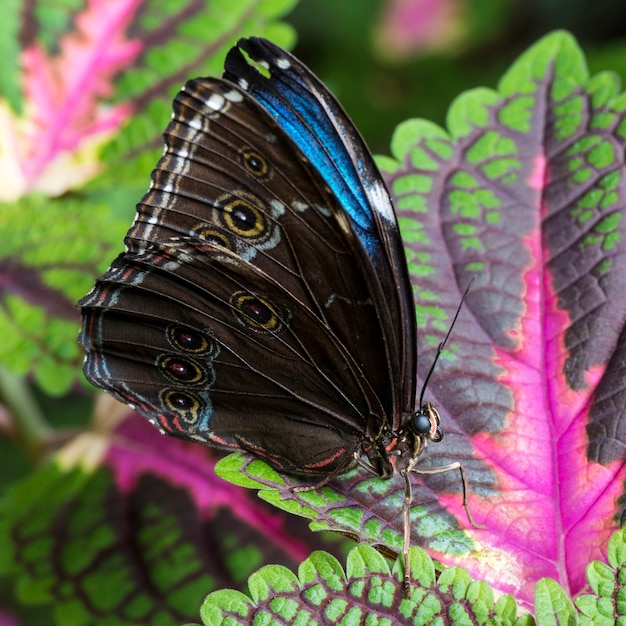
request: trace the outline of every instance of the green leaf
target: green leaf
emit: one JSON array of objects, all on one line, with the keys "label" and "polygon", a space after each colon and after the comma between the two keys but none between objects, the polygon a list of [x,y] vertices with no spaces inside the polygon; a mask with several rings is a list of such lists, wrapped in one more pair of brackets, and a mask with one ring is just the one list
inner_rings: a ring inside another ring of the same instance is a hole
[{"label": "green leaf", "polygon": [[593,593],[582,595],[576,599],[576,605],[581,612],[580,623],[586,625],[608,626],[626,622],[626,528],[613,534],[609,542],[607,559],[608,565],[599,561],[594,561],[587,566],[586,571],[588,581]]},{"label": "green leaf", "polygon": [[[93,278],[119,249],[127,221],[113,219],[108,207],[93,199],[48,199],[41,195],[33,195],[0,207],[0,260],[4,264],[4,283],[20,287],[4,290],[0,310],[0,331],[4,339],[0,344],[0,360],[6,368],[19,375],[32,374],[43,389],[56,395],[66,392],[79,374],[82,356],[76,342],[79,315],[75,301],[91,287]],[[101,241],[98,247],[89,239],[97,234]]]},{"label": "green leaf", "polygon": [[[159,626],[178,623],[194,618],[208,589],[215,588],[217,570],[206,554],[203,523],[189,495],[155,476],[141,476],[135,488],[125,493],[119,490],[110,471],[104,468],[88,471],[83,468],[68,470],[58,463],[51,462],[9,491],[0,503],[0,571],[15,576],[20,600],[26,604],[54,604],[58,624],[110,623],[119,626],[141,624]],[[227,572],[228,563],[220,563],[220,578]],[[233,553],[242,546],[231,546]],[[223,555],[229,550],[223,545]]]},{"label": "green leaf", "polygon": [[[233,453],[216,464],[216,474],[235,484],[259,490],[258,495],[264,500],[285,511],[312,520],[310,527],[314,530],[328,530],[359,539],[373,546],[383,547],[390,554],[398,554],[402,545],[401,526],[395,527],[389,520],[398,523],[397,511],[401,510],[404,493],[401,481],[385,480],[358,469],[353,470],[333,480],[331,484],[316,489],[314,482],[309,490],[302,490],[303,484],[293,477],[279,475],[262,461],[244,453]],[[438,551],[461,555],[472,549],[472,539],[455,526],[452,519],[430,515],[427,508],[417,501],[411,512],[411,517],[418,536],[429,541]]]},{"label": "green leaf", "polygon": [[561,586],[556,581],[546,578],[539,581],[536,586],[535,595],[535,609],[536,617],[540,626],[571,626],[577,622],[577,614],[574,606]]},{"label": "green leaf", "polygon": [[492,591],[483,583],[471,580],[468,573],[459,568],[449,568],[436,580],[432,560],[420,548],[411,548],[410,561],[413,583],[407,596],[404,591],[402,558],[397,559],[391,571],[386,560],[373,548],[362,544],[349,551],[345,573],[335,558],[323,552],[315,552],[300,565],[298,576],[279,566],[267,566],[249,578],[251,598],[230,592],[219,591],[209,594],[202,607],[201,616],[205,625],[222,623],[235,624],[266,623],[317,624],[423,624],[438,623],[461,624],[531,624],[527,617],[517,619],[515,602],[511,596],[503,596],[494,604]]},{"label": "green leaf", "polygon": [[14,111],[22,111],[22,95],[19,80],[19,33],[21,22],[22,1],[18,0],[4,0],[2,7],[2,20],[0,20],[0,57],[2,61],[0,65],[0,95]]},{"label": "green leaf", "polygon": [[206,0],[191,9],[152,0],[142,10],[137,27],[147,38],[156,31],[159,35],[158,44],[148,48],[142,59],[127,69],[116,84],[115,102],[141,102],[150,92],[150,99],[146,105],[135,110],[124,129],[113,139],[102,153],[107,167],[96,183],[101,189],[113,184],[135,184],[139,181],[146,181],[160,154],[160,149],[155,147],[171,114],[171,101],[180,87],[181,75],[188,78],[205,75],[220,76],[223,71],[224,58],[229,48],[241,37],[253,35],[270,38],[279,45],[290,47],[295,41],[295,33],[290,25],[277,21],[296,5],[296,0],[240,0],[236,3],[225,0]]}]

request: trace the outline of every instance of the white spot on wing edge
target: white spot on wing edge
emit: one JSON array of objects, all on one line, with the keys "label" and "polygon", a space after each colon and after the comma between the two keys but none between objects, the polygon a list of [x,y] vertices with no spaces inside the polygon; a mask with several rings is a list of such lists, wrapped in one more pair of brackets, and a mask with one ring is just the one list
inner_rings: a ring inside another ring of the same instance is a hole
[{"label": "white spot on wing edge", "polygon": [[206,102],[207,107],[215,111],[219,111],[223,109],[225,104],[225,99],[223,95],[217,93],[213,93]]},{"label": "white spot on wing edge", "polygon": [[291,67],[291,63],[288,59],[283,57],[284,58],[277,58],[276,61],[276,66],[280,69],[285,70]]},{"label": "white spot on wing edge", "polygon": [[388,222],[393,223],[395,222],[395,214],[387,190],[381,181],[375,181],[367,187],[367,193],[371,200],[371,204],[375,211]]},{"label": "white spot on wing edge", "polygon": [[224,98],[231,102],[241,102],[243,99],[243,95],[237,90],[233,89],[223,94]]},{"label": "white spot on wing edge", "polygon": [[203,128],[203,122],[201,117],[199,116],[194,116],[194,117],[187,120],[186,120],[189,127],[190,127],[196,130],[202,130]]}]

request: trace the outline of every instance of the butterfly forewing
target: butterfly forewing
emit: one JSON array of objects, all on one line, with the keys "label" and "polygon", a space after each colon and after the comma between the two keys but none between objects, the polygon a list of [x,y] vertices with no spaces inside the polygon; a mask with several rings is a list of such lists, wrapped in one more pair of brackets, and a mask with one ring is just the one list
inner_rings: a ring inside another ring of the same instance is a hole
[{"label": "butterfly forewing", "polygon": [[[131,250],[135,240],[158,240],[185,235],[220,243],[288,287],[292,294],[317,313],[321,320],[334,330],[353,354],[363,353],[362,365],[367,378],[381,395],[389,386],[389,370],[380,366],[385,360],[382,327],[389,327],[390,321],[381,320],[364,278],[368,269],[354,255],[351,232],[336,219],[342,214],[334,196],[314,169],[263,109],[231,84],[208,80],[190,82],[176,99],[174,120],[166,132],[167,153],[156,168],[152,190],[140,205],[138,218],[126,241]],[[355,308],[363,313],[355,325]]]},{"label": "butterfly forewing", "polygon": [[[296,58],[267,40],[252,37],[241,41],[227,55],[225,77],[239,84],[258,100],[280,122],[282,130],[293,139],[322,176],[340,202],[343,214],[350,222],[365,251],[370,270],[365,274],[379,310],[388,308],[391,324],[385,330],[390,369],[397,393],[394,428],[398,428],[401,413],[414,410],[416,377],[416,325],[413,298],[402,241],[389,195],[367,146],[340,104],[320,80]],[[258,71],[243,57],[242,50],[263,67],[263,71]]]}]

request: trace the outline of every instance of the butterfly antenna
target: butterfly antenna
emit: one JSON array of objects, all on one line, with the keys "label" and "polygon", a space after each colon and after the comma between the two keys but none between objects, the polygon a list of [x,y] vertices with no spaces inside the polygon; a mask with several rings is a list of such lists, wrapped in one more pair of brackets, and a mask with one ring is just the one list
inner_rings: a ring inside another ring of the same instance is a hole
[{"label": "butterfly antenna", "polygon": [[473,276],[465,290],[462,296],[453,319],[450,325],[446,335],[443,340],[439,345],[434,359],[425,379],[421,390],[418,407],[422,408],[424,395],[431,376],[436,366],[438,360],[450,336],[471,286],[474,280]]}]

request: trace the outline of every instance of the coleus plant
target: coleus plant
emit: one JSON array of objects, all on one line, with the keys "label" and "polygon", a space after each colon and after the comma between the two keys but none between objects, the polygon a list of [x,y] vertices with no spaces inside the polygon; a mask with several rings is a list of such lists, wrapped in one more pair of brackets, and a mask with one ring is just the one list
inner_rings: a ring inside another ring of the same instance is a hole
[{"label": "coleus plant", "polygon": [[[626,318],[621,187],[626,129],[621,116],[626,102],[615,76],[606,72],[589,79],[582,53],[569,34],[554,32],[518,59],[496,90],[478,89],[460,96],[450,108],[446,130],[424,121],[412,120],[400,125],[392,141],[392,155],[379,160],[398,209],[415,294],[419,328],[419,375],[423,379],[465,286],[459,278],[471,273],[476,279],[427,392],[440,409],[447,437],[424,456],[424,467],[461,460],[469,476],[471,512],[484,529],[467,525],[457,475],[437,475],[424,480],[413,506],[413,539],[444,565],[462,565],[497,591],[513,594],[494,604],[484,584],[474,584],[456,568],[436,579],[426,556],[414,551],[416,587],[406,599],[381,559],[363,546],[349,556],[347,577],[331,557],[316,553],[301,566],[299,581],[279,569],[263,570],[250,580],[254,603],[228,592],[209,597],[202,613],[207,624],[227,605],[246,624],[245,610],[263,610],[263,597],[287,590],[271,609],[288,621],[308,597],[299,588],[316,577],[324,580],[314,591],[336,599],[325,621],[345,619],[339,607],[364,601],[363,589],[383,589],[385,617],[419,624],[438,617],[451,624],[466,618],[458,603],[472,603],[472,620],[510,622],[534,604],[538,618],[573,619],[576,611],[564,600],[586,589],[585,568],[592,559],[606,560],[608,539],[621,523],[624,474],[624,322]],[[104,425],[71,441],[40,471],[11,491],[2,504],[3,570],[15,572],[23,598],[33,602],[55,601],[61,623],[175,623],[194,615],[201,597],[214,588],[239,585],[256,564],[281,560],[293,566],[317,546],[307,537],[292,543],[286,520],[211,478],[214,460],[208,451],[166,439],[132,416],[113,421],[104,409]],[[104,154],[105,169],[80,198],[57,200],[45,209],[64,215],[54,254],[37,275],[46,289],[59,291],[65,304],[86,291],[128,224],[126,215],[110,227],[112,196],[102,196],[112,181],[123,182],[130,210],[143,188],[131,199],[141,168],[156,161],[144,138],[158,131],[142,129],[131,91],[119,122],[131,120],[131,134],[115,136]],[[218,472],[287,510],[314,520],[311,526],[347,534],[392,556],[401,546],[402,485],[354,471],[316,492],[293,493],[294,482],[248,456],[235,455],[220,463]],[[30,342],[47,348],[33,373],[48,388],[66,388],[78,355],[61,336],[73,328],[68,306],[32,307],[36,284],[29,280],[22,298],[12,297],[4,311],[27,337],[31,328],[46,331]],[[618,534],[609,559],[614,571],[591,565],[589,579],[598,600],[579,600],[580,616],[600,623],[620,615],[621,563],[623,537]],[[9,208],[27,237],[28,220],[44,203],[29,195]],[[87,209],[94,242],[102,229],[108,241],[90,247],[71,232]],[[238,25],[203,50],[220,64],[227,39],[244,34]],[[198,63],[172,64],[159,84],[162,88],[198,67]],[[120,34],[131,25],[136,3],[119,3],[116,24]],[[5,255],[30,270],[33,262],[20,238]],[[237,550],[238,524],[263,530]],[[129,59],[149,59],[147,51],[124,45]],[[28,371],[21,349],[12,369]],[[435,604],[424,590],[435,585],[441,591]],[[410,613],[414,598],[431,612]],[[163,98],[158,107],[166,121],[169,107]],[[102,95],[102,85],[95,83],[93,105]],[[44,255],[50,232],[35,250]],[[133,165],[119,168],[120,153]],[[560,587],[539,580],[547,576],[559,582]]]}]

